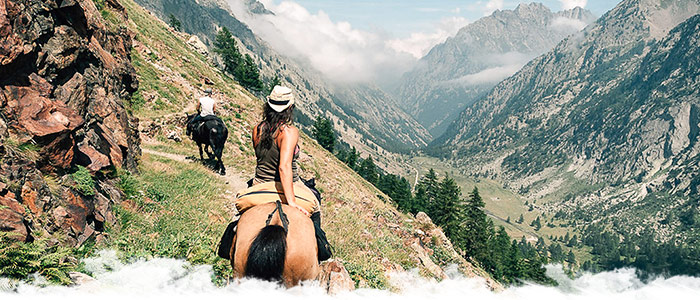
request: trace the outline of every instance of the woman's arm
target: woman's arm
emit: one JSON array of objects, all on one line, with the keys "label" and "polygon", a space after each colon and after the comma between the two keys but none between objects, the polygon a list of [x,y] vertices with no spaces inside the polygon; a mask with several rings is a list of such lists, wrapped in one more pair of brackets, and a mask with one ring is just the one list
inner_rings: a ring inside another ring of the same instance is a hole
[{"label": "woman's arm", "polygon": [[293,187],[293,177],[292,164],[294,151],[298,141],[299,135],[298,129],[291,126],[283,126],[280,130],[280,132],[276,140],[279,146],[280,152],[279,168],[280,178],[286,201],[289,206],[294,207],[302,211],[305,215],[309,216],[309,213],[296,203],[296,200]]},{"label": "woman's arm", "polygon": [[252,131],[251,139],[253,147],[254,148],[256,147],[258,140],[258,129],[259,125],[255,125],[251,127],[251,133]]}]

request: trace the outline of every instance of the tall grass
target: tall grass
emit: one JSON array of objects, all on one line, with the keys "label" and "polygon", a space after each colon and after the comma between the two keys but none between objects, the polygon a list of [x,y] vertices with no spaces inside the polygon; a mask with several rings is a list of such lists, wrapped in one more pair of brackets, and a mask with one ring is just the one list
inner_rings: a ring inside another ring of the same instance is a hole
[{"label": "tall grass", "polygon": [[112,243],[126,258],[147,257],[168,257],[185,259],[194,264],[212,264],[216,271],[216,281],[220,282],[226,279],[228,270],[227,261],[217,258],[216,251],[220,236],[231,216],[225,211],[222,197],[224,189],[223,182],[202,166],[153,157],[143,159],[139,175],[132,175],[124,173],[120,176],[120,186],[128,198],[123,203],[115,208],[118,224],[112,231],[113,239]]}]

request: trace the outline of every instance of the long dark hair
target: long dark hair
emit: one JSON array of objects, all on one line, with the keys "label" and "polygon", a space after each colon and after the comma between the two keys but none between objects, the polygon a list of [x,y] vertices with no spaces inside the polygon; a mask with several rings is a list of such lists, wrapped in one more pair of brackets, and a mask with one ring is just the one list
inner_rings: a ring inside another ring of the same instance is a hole
[{"label": "long dark hair", "polygon": [[279,129],[283,125],[293,125],[293,116],[295,105],[293,104],[281,112],[274,111],[266,102],[263,108],[263,119],[260,128],[260,140],[259,142],[264,149],[270,149]]}]

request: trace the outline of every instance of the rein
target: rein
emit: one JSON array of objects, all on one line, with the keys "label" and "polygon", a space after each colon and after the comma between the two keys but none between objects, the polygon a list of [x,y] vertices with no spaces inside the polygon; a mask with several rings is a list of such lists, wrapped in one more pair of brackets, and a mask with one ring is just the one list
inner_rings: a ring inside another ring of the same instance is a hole
[{"label": "rein", "polygon": [[288,227],[289,221],[286,214],[283,211],[281,202],[279,200],[274,203],[276,203],[276,207],[268,216],[266,222],[266,226],[269,226],[272,218],[273,217],[275,212],[278,212],[281,221],[284,229],[287,234],[288,230]]}]

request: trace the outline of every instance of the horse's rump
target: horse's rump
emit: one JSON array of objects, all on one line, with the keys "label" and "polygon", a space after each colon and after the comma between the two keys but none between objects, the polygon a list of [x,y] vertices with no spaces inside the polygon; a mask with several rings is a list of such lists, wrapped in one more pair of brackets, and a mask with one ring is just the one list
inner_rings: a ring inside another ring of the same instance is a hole
[{"label": "horse's rump", "polygon": [[[201,159],[203,160],[202,149],[202,144],[205,144],[205,151],[207,144],[213,152],[213,158],[217,159],[216,165],[214,169],[219,171],[222,175],[225,174],[225,167],[222,160],[223,151],[228,134],[228,130],[224,122],[219,117],[210,115],[204,117],[194,125],[191,121],[196,115],[188,116],[187,132],[198,145]],[[212,158],[212,154],[207,151],[210,159]]]},{"label": "horse's rump", "polygon": [[[284,283],[288,286],[297,285],[299,281],[315,279],[319,272],[315,234],[314,228],[310,219],[301,212],[286,205],[282,205],[283,209],[289,220],[288,231],[286,237],[286,248],[284,254],[284,264],[281,272]],[[239,220],[235,245],[232,249],[232,263],[235,277],[249,276],[246,272],[249,256],[253,257],[257,261],[275,262],[274,258],[262,258],[249,255],[253,241],[264,233],[267,241],[280,234],[280,228],[271,229],[278,226],[268,226],[268,229],[263,230],[268,216],[276,207],[276,203],[268,203],[252,207],[243,214]],[[278,213],[275,212],[271,219],[270,225],[282,225]],[[280,251],[270,251],[270,253],[280,253]],[[275,270],[280,271],[278,266]]]}]

